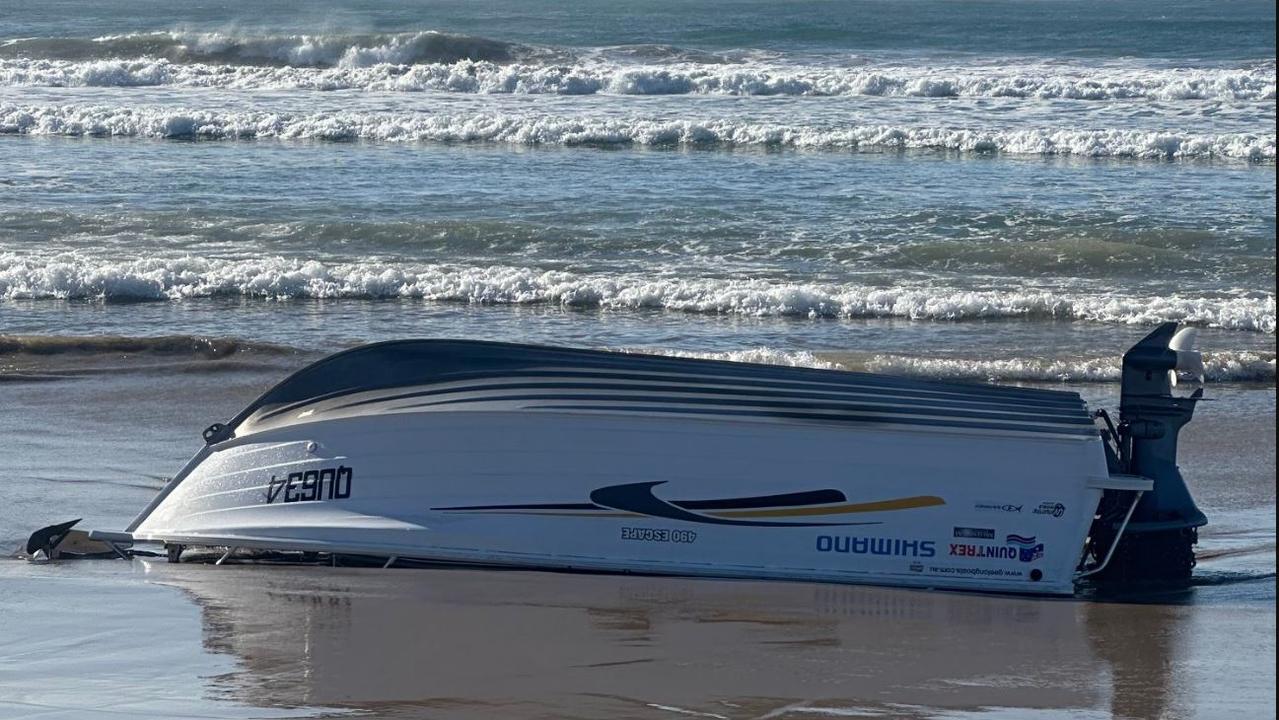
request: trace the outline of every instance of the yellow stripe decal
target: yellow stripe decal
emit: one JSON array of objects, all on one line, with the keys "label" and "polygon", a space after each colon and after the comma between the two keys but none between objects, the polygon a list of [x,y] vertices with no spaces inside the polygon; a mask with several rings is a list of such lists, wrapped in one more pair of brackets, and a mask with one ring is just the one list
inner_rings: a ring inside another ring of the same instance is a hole
[{"label": "yellow stripe decal", "polygon": [[945,500],[936,496],[914,496],[903,498],[873,502],[816,507],[790,508],[714,512],[705,514],[716,517],[731,518],[775,517],[793,517],[893,511],[945,505]]}]

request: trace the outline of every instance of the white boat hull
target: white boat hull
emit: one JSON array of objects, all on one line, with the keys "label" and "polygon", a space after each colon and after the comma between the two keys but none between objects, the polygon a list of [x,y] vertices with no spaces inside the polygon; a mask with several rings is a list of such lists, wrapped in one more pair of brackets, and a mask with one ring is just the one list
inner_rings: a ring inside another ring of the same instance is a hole
[{"label": "white boat hull", "polygon": [[[1054,595],[1070,595],[1081,578],[1182,580],[1190,576],[1197,528],[1206,523],[1176,466],[1177,437],[1203,392],[1172,396],[1172,376],[1197,358],[1168,322],[1125,353],[1119,424],[1091,412],[1077,393],[795,368],[462,340],[405,340],[356,347],[307,366],[266,392],[232,419],[204,430],[205,446],[124,530],[88,534],[122,556],[130,542],[164,542],[174,560],[189,545],[366,556],[391,564],[395,559],[550,569],[820,581]],[[72,523],[39,529],[27,544],[50,553]]]},{"label": "white boat hull", "polygon": [[134,538],[175,544],[331,552],[478,564],[600,571],[810,580],[1041,594],[1068,594],[1108,474],[1099,436],[1021,436],[983,431],[834,426],[748,420],[734,421],[580,412],[507,412],[478,410],[462,412],[393,411],[282,425],[209,446],[131,529]]}]

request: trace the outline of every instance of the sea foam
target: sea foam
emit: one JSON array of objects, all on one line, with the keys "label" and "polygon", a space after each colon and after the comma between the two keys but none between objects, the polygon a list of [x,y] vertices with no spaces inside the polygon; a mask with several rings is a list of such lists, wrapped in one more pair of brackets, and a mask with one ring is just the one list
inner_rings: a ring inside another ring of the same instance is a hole
[{"label": "sea foam", "polygon": [[[620,348],[625,352],[647,353],[673,357],[682,357],[833,370],[844,370],[917,377],[927,379],[987,382],[1077,383],[1117,383],[1121,376],[1121,359],[1115,356],[1050,358],[985,358],[927,357],[897,354],[873,354],[857,355],[839,352],[785,350],[762,346],[739,350],[719,351],[700,351],[660,348]],[[1205,379],[1209,382],[1275,383],[1276,378],[1276,358],[1274,353],[1250,351],[1209,351],[1204,353]]]},{"label": "sea foam", "polygon": [[349,90],[409,92],[432,91],[491,94],[742,95],[949,97],[1055,99],[1099,101],[1144,99],[1171,102],[1196,100],[1265,102],[1276,99],[1275,67],[1229,68],[1154,68],[1135,66],[1050,66],[1040,63],[964,66],[902,66],[837,67],[775,64],[712,64],[636,65],[602,61],[505,64],[486,60],[408,65],[399,63],[394,49],[351,51],[335,67],[235,65],[175,62],[164,58],[129,58],[77,61],[22,58],[0,60],[0,85],[67,87],[164,86],[243,89]]},{"label": "sea foam", "polygon": [[[1121,363],[1119,357],[1069,358],[1047,359],[1039,358],[973,359],[923,357],[900,355],[875,355],[864,362],[846,369],[858,369],[871,372],[939,379],[998,382],[1041,382],[1104,383],[1119,382],[1121,374]],[[1275,382],[1276,360],[1274,353],[1246,351],[1210,351],[1204,353],[1205,379],[1211,382]]]},{"label": "sea foam", "polygon": [[848,369],[842,363],[823,359],[813,352],[807,351],[789,351],[763,346],[739,350],[725,351],[700,351],[679,349],[626,347],[608,349],[629,353],[658,355],[669,357],[716,360],[723,361],[835,370]]},{"label": "sea foam", "polygon": [[623,146],[713,148],[755,147],[845,151],[868,150],[912,150],[1157,159],[1223,158],[1272,163],[1277,155],[1275,134],[1167,132],[1125,129],[990,129],[872,124],[830,127],[817,125],[762,123],[717,119],[664,120],[639,117],[592,117],[494,113],[446,114],[379,112],[340,112],[294,113],[184,109],[167,107],[0,103],[0,134],[138,137],[220,140],[256,140],[260,139],[440,143],[488,143],[612,147]]},{"label": "sea foam", "polygon": [[1113,295],[1031,289],[976,290],[948,287],[883,287],[703,277],[661,278],[640,274],[580,274],[523,267],[422,264],[390,264],[375,262],[327,263],[275,257],[235,260],[182,257],[108,261],[71,253],[47,257],[0,252],[0,297],[14,299],[178,300],[197,297],[290,298],[404,298],[482,304],[537,304],[621,310],[655,309],[684,312],[763,317],[846,318],[898,318],[957,321],[1006,318],[1062,319],[1140,325],[1169,321],[1274,334],[1276,328],[1275,295],[1255,293],[1216,297]]}]

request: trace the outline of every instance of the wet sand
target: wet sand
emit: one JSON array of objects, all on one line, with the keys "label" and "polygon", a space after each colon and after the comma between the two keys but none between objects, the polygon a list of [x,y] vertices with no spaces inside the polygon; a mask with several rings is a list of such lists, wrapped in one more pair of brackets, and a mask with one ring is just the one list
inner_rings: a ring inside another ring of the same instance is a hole
[{"label": "wet sand", "polygon": [[[401,718],[675,718],[854,717],[897,718],[1248,718],[1273,716],[1275,705],[1275,398],[1272,386],[1218,386],[1184,435],[1183,468],[1212,524],[1204,530],[1194,585],[1178,590],[1065,601],[800,583],[770,583],[505,571],[174,565],[158,560],[68,562],[43,566],[0,560],[0,718],[290,717],[341,714]],[[11,548],[34,527],[79,516],[87,527],[121,528],[196,447],[201,426],[226,417],[301,358],[286,357],[209,369],[197,363],[128,363],[130,370],[40,366],[57,380],[0,382],[0,451],[9,473],[0,484],[0,540]],[[1113,405],[1114,385],[1081,386],[1090,402]]]},{"label": "wet sand", "polygon": [[1270,578],[1219,584],[1140,602],[1059,601],[830,585],[471,570],[370,570],[287,567],[184,565],[139,560],[69,563],[49,568],[5,563],[0,603],[4,619],[0,717],[256,717],[354,711],[381,717],[723,717],[879,717],[934,718],[1005,717],[1241,718],[1266,716],[1274,703],[1274,592]]}]

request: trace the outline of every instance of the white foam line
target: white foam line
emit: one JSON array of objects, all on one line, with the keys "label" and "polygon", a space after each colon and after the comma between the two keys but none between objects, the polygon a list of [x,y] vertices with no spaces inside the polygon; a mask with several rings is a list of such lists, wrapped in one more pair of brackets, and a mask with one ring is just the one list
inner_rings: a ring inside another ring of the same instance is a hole
[{"label": "white foam line", "polygon": [[[1120,381],[1121,367],[1119,357],[1050,359],[1032,358],[978,359],[932,358],[896,355],[875,355],[858,368],[871,372],[939,379],[971,380],[994,382],[1025,381],[1030,382],[1107,383]],[[1246,351],[1204,352],[1206,380],[1210,382],[1275,382],[1276,362],[1274,353]]]},{"label": "white foam line", "polygon": [[1276,328],[1275,295],[1261,292],[1215,297],[1187,295],[1136,296],[1062,292],[1035,289],[973,290],[950,287],[882,287],[718,278],[655,278],[642,274],[578,274],[523,267],[420,264],[388,264],[376,262],[326,263],[278,257],[236,260],[183,257],[107,260],[74,253],[46,256],[0,252],[0,298],[175,300],[198,297],[297,298],[408,298],[481,304],[537,304],[624,310],[649,309],[757,317],[866,318],[881,317],[926,320],[965,320],[995,318],[1038,318],[1094,321],[1114,324],[1147,325],[1170,320],[1197,325],[1274,333]]},{"label": "white foam line", "polygon": [[[835,352],[788,351],[767,347],[759,347],[730,351],[693,351],[677,349],[623,347],[619,351],[681,357],[835,370],[848,370],[935,379],[992,382],[1110,383],[1119,382],[1121,371],[1120,358],[1114,356],[1047,359],[1041,358],[1015,358],[993,359],[927,357],[893,354],[877,354],[854,357]],[[1210,382],[1274,382],[1276,378],[1276,359],[1274,353],[1247,351],[1210,351],[1204,353],[1206,380]]]},{"label": "white foam line", "polygon": [[726,361],[834,370],[851,369],[838,362],[823,360],[814,353],[806,351],[787,351],[766,347],[758,347],[732,351],[696,351],[676,349],[623,347],[615,350],[630,353],[653,354],[669,357],[720,360]]},{"label": "white foam line", "polygon": [[1157,159],[1224,158],[1273,163],[1276,156],[1276,136],[1245,133],[1208,134],[1135,130],[1082,130],[1048,129],[996,130],[870,124],[836,128],[717,120],[664,120],[604,117],[592,118],[499,114],[455,114],[332,112],[296,114],[259,111],[232,112],[161,107],[50,105],[21,105],[0,102],[0,134],[253,140],[257,139],[458,143],[499,143],[525,145],[692,147],[756,147],[848,151],[863,149],[910,149],[989,153]]},{"label": "white foam line", "polygon": [[[387,62],[396,52],[348,49],[329,60],[341,66],[333,68],[187,63],[151,58],[76,61],[21,58],[0,60],[0,85],[62,87],[180,86],[205,88],[347,90],[409,92],[432,91],[491,94],[742,95],[954,97],[1057,99],[1098,101],[1143,99],[1170,102],[1203,100],[1269,102],[1276,98],[1275,68],[1216,69],[1056,66],[1026,64],[943,67],[898,66],[843,68],[786,65],[624,64],[597,61],[566,64],[523,63],[507,64],[470,60],[410,65]],[[299,46],[303,65],[317,50]],[[298,59],[286,53],[280,60]]]}]

